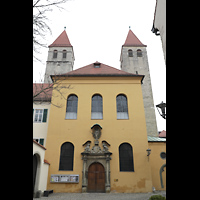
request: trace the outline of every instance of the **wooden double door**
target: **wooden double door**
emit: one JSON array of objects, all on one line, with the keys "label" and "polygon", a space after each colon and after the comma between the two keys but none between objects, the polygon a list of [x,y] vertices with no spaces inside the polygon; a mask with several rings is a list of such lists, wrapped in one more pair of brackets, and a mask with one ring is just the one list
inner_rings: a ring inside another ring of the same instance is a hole
[{"label": "wooden double door", "polygon": [[88,186],[87,191],[90,192],[94,192],[101,193],[105,192],[105,170],[102,164],[98,163],[94,163],[90,165],[88,171]]}]

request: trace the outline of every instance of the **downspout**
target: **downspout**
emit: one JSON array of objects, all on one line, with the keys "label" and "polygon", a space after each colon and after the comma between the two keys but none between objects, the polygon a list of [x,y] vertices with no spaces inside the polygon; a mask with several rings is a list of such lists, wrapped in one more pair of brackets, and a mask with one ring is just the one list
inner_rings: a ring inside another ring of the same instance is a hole
[{"label": "downspout", "polygon": [[162,176],[162,172],[164,171],[164,167],[166,167],[166,164],[165,164],[161,166],[160,171],[160,175],[161,187],[164,188]]}]

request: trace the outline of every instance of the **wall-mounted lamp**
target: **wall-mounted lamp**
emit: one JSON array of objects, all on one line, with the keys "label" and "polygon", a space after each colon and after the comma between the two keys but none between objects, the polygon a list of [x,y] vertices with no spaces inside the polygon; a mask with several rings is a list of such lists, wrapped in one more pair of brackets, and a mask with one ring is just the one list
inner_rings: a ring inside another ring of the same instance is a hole
[{"label": "wall-mounted lamp", "polygon": [[151,153],[151,149],[148,148],[146,151],[147,151],[147,155],[148,157]]},{"label": "wall-mounted lamp", "polygon": [[148,148],[146,151],[147,151],[148,160],[149,162],[149,156],[151,153],[151,149]]},{"label": "wall-mounted lamp", "polygon": [[[163,100],[160,104],[156,105],[158,111],[161,116],[165,119],[166,119],[166,115],[165,111],[166,107],[166,103],[163,103]],[[158,108],[162,109],[161,110],[162,114],[160,112]]]}]

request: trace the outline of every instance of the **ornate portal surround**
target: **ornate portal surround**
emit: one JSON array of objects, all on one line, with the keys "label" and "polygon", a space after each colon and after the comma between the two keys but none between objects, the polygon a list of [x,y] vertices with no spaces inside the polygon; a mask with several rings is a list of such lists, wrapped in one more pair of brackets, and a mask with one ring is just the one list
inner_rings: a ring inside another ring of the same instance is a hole
[{"label": "ornate portal surround", "polygon": [[86,147],[85,148],[84,152],[80,153],[82,154],[83,165],[82,176],[82,193],[87,192],[88,180],[88,170],[90,165],[94,163],[100,163],[104,166],[105,172],[105,189],[106,193],[109,193],[110,191],[110,162],[112,153],[108,151],[108,146],[110,146],[110,144],[104,140],[105,141],[102,141],[103,150],[99,145],[99,141],[98,141],[102,134],[101,135],[101,131],[102,127],[98,124],[96,124],[91,127],[92,131],[92,134],[94,138],[94,145],[91,150],[90,147],[91,141],[88,141],[82,145]]}]

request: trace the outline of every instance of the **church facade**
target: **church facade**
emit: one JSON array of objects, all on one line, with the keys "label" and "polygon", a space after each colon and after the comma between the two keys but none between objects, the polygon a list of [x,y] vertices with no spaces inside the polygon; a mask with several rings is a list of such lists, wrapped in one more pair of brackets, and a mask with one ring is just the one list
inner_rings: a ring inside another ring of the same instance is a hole
[{"label": "church facade", "polygon": [[[48,129],[45,144],[45,159],[50,164],[48,171],[47,184],[46,188],[55,192],[123,192],[131,193],[138,192],[151,192],[153,186],[158,190],[166,189],[165,182],[165,175],[161,174],[162,178],[162,183],[159,175],[161,168],[164,169],[165,160],[160,157],[161,152],[165,152],[165,138],[158,138],[154,109],[152,109],[154,114],[150,114],[154,118],[152,123],[147,120],[148,116],[148,106],[152,107],[153,101],[150,105],[144,102],[144,91],[150,90],[149,92],[152,96],[152,91],[148,87],[142,87],[145,82],[149,83],[150,79],[149,72],[140,73],[140,68],[148,68],[145,45],[143,45],[130,29],[125,43],[122,47],[121,60],[121,70],[120,70],[97,61],[75,70],[73,70],[74,56],[72,47],[65,30],[49,47],[49,52],[46,70],[45,82],[52,82],[54,85],[52,92],[50,109],[48,121]],[[133,63],[141,63],[140,67]],[[136,66],[133,70],[131,63]],[[148,80],[145,81],[146,76],[149,76]],[[147,122],[153,126],[147,125]],[[139,45],[137,49],[135,45]],[[152,101],[154,97],[150,97]]]}]

